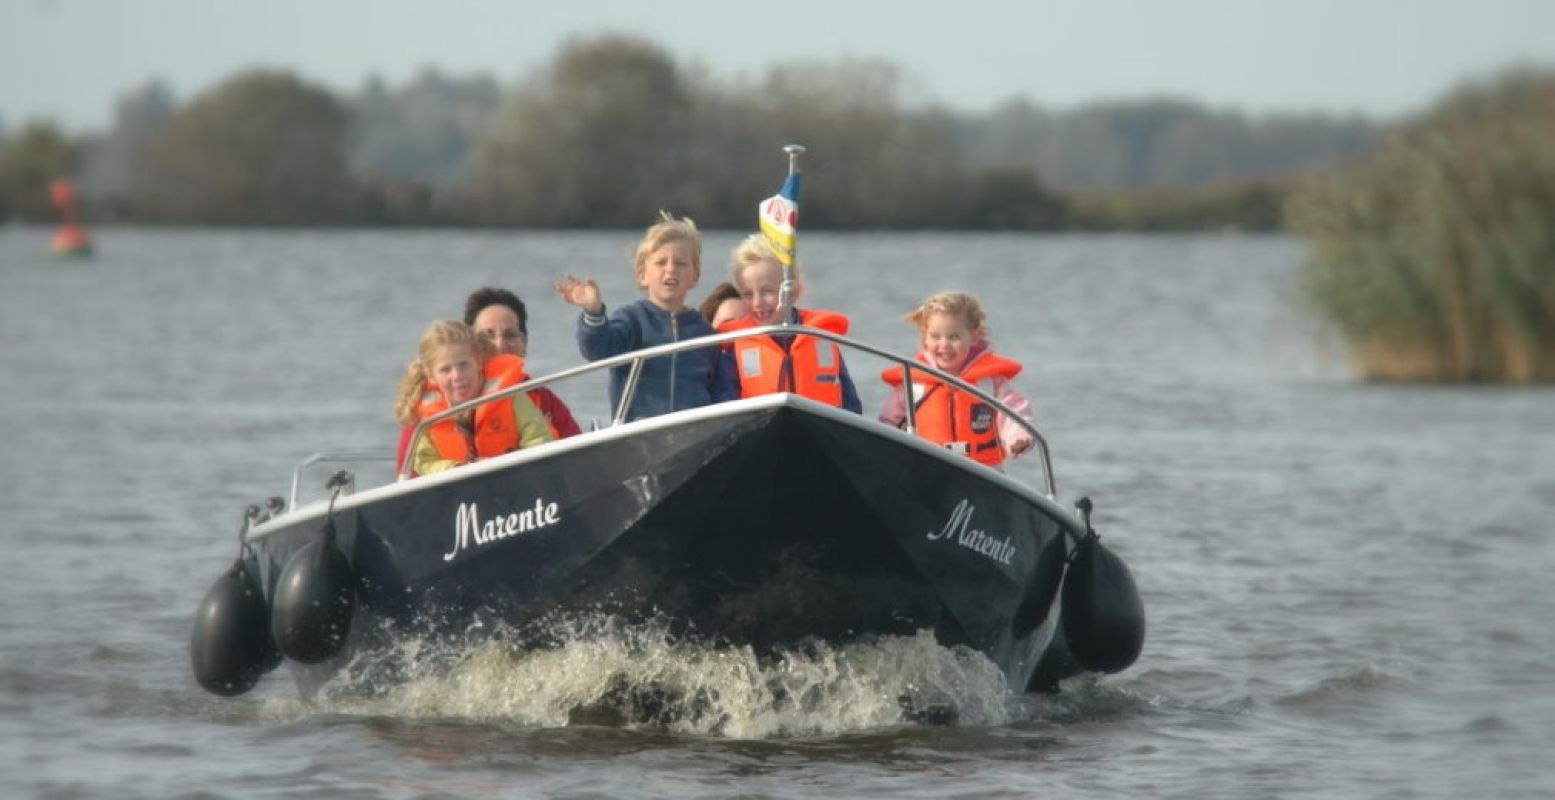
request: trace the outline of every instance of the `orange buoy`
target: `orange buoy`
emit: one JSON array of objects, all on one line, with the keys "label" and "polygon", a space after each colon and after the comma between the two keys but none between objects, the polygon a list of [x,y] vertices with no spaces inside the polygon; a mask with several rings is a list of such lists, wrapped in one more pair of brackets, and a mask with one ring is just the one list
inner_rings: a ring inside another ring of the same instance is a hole
[{"label": "orange buoy", "polygon": [[90,239],[85,229],[77,220],[75,191],[69,180],[61,178],[52,181],[49,188],[51,200],[64,222],[55,232],[51,241],[51,248],[57,255],[89,255],[92,250]]},{"label": "orange buoy", "polygon": [[65,255],[86,255],[91,253],[92,247],[90,239],[84,227],[75,223],[66,223],[56,230],[51,241],[51,248],[56,254]]}]

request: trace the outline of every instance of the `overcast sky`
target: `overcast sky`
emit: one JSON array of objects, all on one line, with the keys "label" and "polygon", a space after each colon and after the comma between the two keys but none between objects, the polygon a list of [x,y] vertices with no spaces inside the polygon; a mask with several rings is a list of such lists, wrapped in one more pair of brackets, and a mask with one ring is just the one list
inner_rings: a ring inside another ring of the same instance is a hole
[{"label": "overcast sky", "polygon": [[952,3],[827,0],[659,0],[372,0],[0,0],[0,116],[9,125],[47,117],[74,129],[105,127],[118,94],[160,76],[183,100],[243,67],[284,67],[335,89],[352,90],[373,73],[398,83],[428,64],[456,74],[484,71],[506,82],[546,63],[566,37],[608,32],[636,34],[662,45],[684,64],[700,64],[717,77],[758,76],[770,65],[801,60],[870,57],[893,61],[910,77],[910,102],[935,102],[962,111],[982,111],[1015,96],[1060,109],[1093,100],[1168,94],[1250,112],[1320,110],[1390,116],[1419,109],[1465,78],[1486,76],[1518,61],[1555,67],[1555,0],[961,0]]}]

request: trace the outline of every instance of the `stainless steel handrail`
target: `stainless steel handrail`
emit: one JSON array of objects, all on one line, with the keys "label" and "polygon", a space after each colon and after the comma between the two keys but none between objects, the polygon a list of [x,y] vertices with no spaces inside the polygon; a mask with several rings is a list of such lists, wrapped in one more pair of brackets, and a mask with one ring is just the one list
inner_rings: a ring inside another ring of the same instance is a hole
[{"label": "stainless steel handrail", "polygon": [[335,451],[314,453],[300,462],[294,470],[289,497],[288,508],[297,508],[302,475],[307,468],[322,462],[365,462],[380,461],[393,462],[394,455],[386,451]]},{"label": "stainless steel handrail", "polygon": [[[1047,441],[1034,424],[979,387],[934,367],[828,331],[797,325],[768,325],[659,345],[594,361],[524,382],[459,404],[419,422],[411,436],[411,453],[428,427],[484,404],[580,375],[629,363],[633,366],[612,419],[612,426],[625,422],[644,361],[648,359],[679,352],[717,346],[743,338],[773,334],[813,336],[894,362],[904,368],[904,390],[907,403],[907,432],[917,433],[912,373],[919,370],[980,399],[1029,432],[1037,446],[1042,465],[1045,491],[1050,498],[1056,498],[1056,485]],[[401,481],[409,477],[410,460],[409,456],[397,475]]]}]

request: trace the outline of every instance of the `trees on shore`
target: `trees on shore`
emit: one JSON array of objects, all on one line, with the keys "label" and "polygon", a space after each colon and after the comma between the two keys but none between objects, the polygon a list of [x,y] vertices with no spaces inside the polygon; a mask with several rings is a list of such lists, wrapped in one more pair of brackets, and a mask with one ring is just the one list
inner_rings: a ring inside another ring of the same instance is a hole
[{"label": "trees on shore", "polygon": [[783,168],[779,146],[792,140],[807,144],[806,224],[811,227],[1057,230],[1075,228],[1210,229],[1277,226],[1279,216],[1242,209],[1240,197],[1283,193],[1291,169],[1308,168],[1365,147],[1373,128],[1355,120],[1276,119],[1252,124],[1235,114],[1210,114],[1183,102],[1104,103],[1060,115],[1017,104],[986,114],[960,115],[937,108],[908,108],[901,98],[906,81],[892,64],[865,60],[787,64],[756,78],[716,79],[645,40],[615,36],[569,41],[547,65],[504,90],[488,77],[450,78],[430,69],[398,89],[371,80],[356,94],[338,95],[284,72],[254,71],[232,76],[181,106],[158,83],[134,90],[121,100],[112,130],[75,139],[50,129],[74,154],[62,162],[19,133],[0,137],[0,163],[14,166],[0,177],[0,218],[46,219],[31,173],[74,173],[92,214],[127,221],[199,224],[450,224],[543,227],[633,227],[661,206],[716,228],[749,226],[754,202],[776,190]]},{"label": "trees on shore", "polygon": [[49,221],[48,185],[55,177],[74,176],[88,216],[135,222],[230,225],[443,224],[533,227],[638,227],[660,207],[713,228],[750,228],[757,200],[774,192],[783,175],[782,143],[806,143],[804,206],[806,228],[1010,230],[1299,230],[1315,242],[1304,285],[1307,305],[1342,337],[1360,376],[1388,380],[1555,382],[1555,96],[1555,74],[1524,70],[1463,88],[1421,116],[1384,129],[1356,119],[1284,118],[1254,122],[1169,100],[1097,104],[1063,116],[1015,102],[982,117],[905,106],[902,75],[891,63],[852,60],[784,65],[756,79],[716,80],[641,39],[605,37],[568,42],[547,66],[504,92],[489,78],[449,78],[429,70],[399,90],[372,81],[356,96],[342,97],[284,72],[257,70],[233,76],[181,105],[156,82],[130,92],[120,101],[111,131],[76,138],[48,122],[0,129],[0,220]]},{"label": "trees on shore", "polygon": [[130,174],[128,194],[142,219],[155,222],[280,225],[335,224],[352,221],[354,188],[348,169],[346,138],[350,122],[344,107],[327,91],[307,85],[287,73],[255,71],[239,74],[198,97],[172,117],[142,148]]}]

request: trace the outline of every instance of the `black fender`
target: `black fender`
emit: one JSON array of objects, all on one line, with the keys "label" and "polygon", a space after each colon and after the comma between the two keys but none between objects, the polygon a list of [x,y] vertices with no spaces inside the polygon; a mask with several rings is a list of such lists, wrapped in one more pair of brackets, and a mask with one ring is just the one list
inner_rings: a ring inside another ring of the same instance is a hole
[{"label": "black fender", "polygon": [[349,562],[334,540],[334,521],[330,518],[318,539],[302,547],[289,558],[276,584],[270,619],[270,629],[281,652],[288,658],[304,664],[319,663],[340,653],[348,634],[356,602],[356,578]]}]

